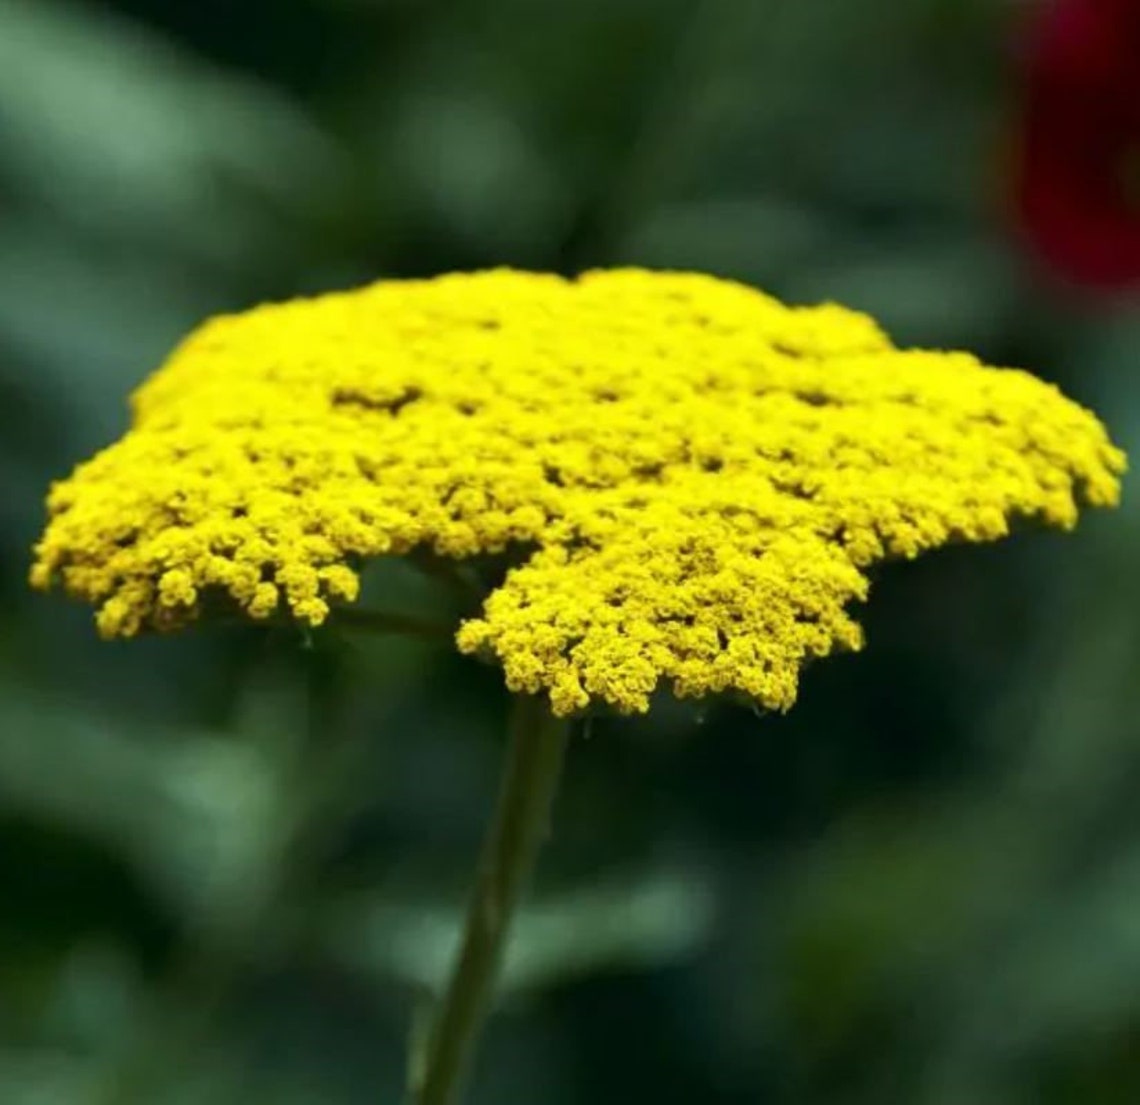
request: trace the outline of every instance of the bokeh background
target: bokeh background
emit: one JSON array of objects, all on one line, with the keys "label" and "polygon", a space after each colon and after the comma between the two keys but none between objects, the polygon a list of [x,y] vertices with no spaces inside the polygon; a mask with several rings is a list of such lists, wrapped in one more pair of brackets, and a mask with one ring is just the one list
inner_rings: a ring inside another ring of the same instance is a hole
[{"label": "bokeh background", "polygon": [[[46,485],[125,427],[125,397],[188,327],[209,313],[367,280],[503,264],[562,271],[625,263],[710,270],[803,302],[833,298],[876,313],[900,342],[971,348],[999,363],[1028,366],[1103,413],[1121,444],[1140,450],[1140,299],[1069,290],[1028,258],[1010,227],[1010,174],[1017,147],[1017,27],[1027,5],[986,0],[339,0],[0,0],[0,1100],[7,1105],[398,1102],[408,1039],[445,967],[498,766],[504,700],[496,673],[429,645],[216,627],[169,639],[100,644],[87,611],[25,590]],[[869,649],[813,667],[789,716],[664,707],[643,721],[600,720],[574,742],[554,839],[507,965],[503,999],[470,1088],[473,1105],[596,1103],[1011,1105],[1110,1105],[1140,1100],[1140,515],[1133,496],[1119,513],[1086,518],[1075,537],[1029,533],[992,548],[958,548],[880,571],[866,615]],[[449,601],[400,564],[379,564],[370,583],[390,607],[447,614]]]}]

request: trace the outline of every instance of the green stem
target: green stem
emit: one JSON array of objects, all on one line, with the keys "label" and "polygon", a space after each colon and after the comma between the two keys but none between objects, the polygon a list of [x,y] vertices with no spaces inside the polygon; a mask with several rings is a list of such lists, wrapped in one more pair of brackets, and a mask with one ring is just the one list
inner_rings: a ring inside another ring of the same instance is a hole
[{"label": "green stem", "polygon": [[518,697],[513,708],[508,746],[496,811],[484,842],[474,889],[465,918],[460,951],[420,1063],[414,1063],[412,1097],[415,1105],[452,1105],[456,1100],[463,1074],[486,1015],[516,905],[535,864],[539,849],[547,834],[567,744],[569,723],[554,718],[540,698]]}]

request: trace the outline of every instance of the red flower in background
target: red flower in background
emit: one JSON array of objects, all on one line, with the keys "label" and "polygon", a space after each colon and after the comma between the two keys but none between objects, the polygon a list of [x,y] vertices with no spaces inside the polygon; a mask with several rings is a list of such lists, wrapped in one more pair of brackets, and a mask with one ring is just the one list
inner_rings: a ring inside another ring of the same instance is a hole
[{"label": "red flower in background", "polygon": [[1023,126],[1016,195],[1022,225],[1045,260],[1070,279],[1104,288],[1140,283],[1140,0],[1055,0],[1045,3],[1030,30],[1026,63]]}]

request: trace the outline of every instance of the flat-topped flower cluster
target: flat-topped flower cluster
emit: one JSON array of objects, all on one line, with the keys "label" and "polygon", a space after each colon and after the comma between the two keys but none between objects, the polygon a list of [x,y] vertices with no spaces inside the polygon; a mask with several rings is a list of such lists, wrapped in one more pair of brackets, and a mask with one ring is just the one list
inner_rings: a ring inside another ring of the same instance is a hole
[{"label": "flat-topped flower cluster", "polygon": [[368,559],[422,548],[456,559],[510,552],[514,565],[456,636],[459,649],[498,660],[513,691],[549,694],[553,711],[564,716],[596,703],[639,712],[662,680],[681,696],[734,691],[776,710],[791,706],[804,660],[862,643],[849,605],[867,594],[866,568],[887,556],[910,556],[954,540],[983,541],[1003,537],[1016,517],[1071,528],[1081,504],[1115,505],[1125,460],[1094,416],[1029,374],[985,367],[969,354],[896,349],[870,318],[835,305],[793,309],[749,287],[701,275],[618,269],[575,279],[499,270],[419,281],[394,281],[212,319],[190,335],[134,397],[131,431],[53,488],[31,578],[96,603],[99,632],[109,637],[180,626],[198,617],[204,599],[221,599],[256,619],[279,612],[314,626],[358,596],[360,568]]}]

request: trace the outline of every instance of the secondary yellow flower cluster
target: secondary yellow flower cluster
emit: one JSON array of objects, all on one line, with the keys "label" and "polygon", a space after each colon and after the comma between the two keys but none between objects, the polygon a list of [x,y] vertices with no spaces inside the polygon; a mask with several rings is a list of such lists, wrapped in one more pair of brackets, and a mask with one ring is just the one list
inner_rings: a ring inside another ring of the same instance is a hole
[{"label": "secondary yellow flower cluster", "polygon": [[866,316],[832,305],[795,309],[742,285],[699,275],[617,269],[576,279],[502,270],[372,286],[212,319],[191,335],[134,397],[131,432],[54,487],[31,579],[98,603],[98,628],[107,637],[175,627],[197,616],[203,598],[226,596],[255,619],[283,609],[312,626],[358,594],[358,567],[365,559],[425,547],[452,559],[512,550],[523,559],[457,634],[459,649],[498,659],[514,692],[548,692],[555,713],[570,714],[597,700],[623,711],[642,711],[663,679],[681,696],[736,691],[772,709],[792,705],[803,661],[862,643],[847,606],[867,593],[866,567],[887,556],[910,556],[953,540],[984,541],[1004,536],[1016,516],[1071,528],[1080,504],[1116,504],[1125,459],[1094,416],[1026,373],[984,367],[968,354],[898,350]]}]

